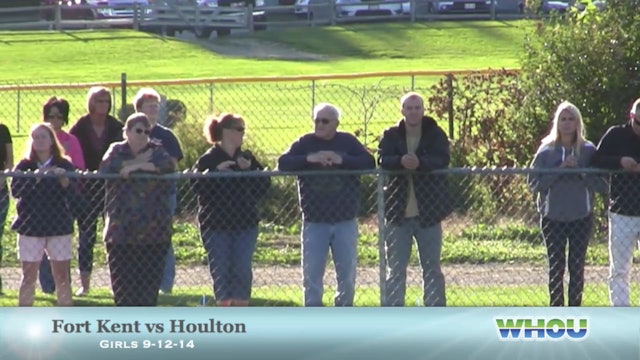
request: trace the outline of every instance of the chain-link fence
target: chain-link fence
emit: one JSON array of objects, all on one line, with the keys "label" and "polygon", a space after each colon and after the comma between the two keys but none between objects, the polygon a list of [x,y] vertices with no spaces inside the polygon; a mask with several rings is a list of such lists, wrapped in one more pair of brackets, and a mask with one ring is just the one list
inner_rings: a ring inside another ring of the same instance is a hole
[{"label": "chain-link fence", "polygon": [[[392,184],[408,176],[375,170],[352,172],[343,171],[321,172],[187,172],[161,176],[137,175],[125,180],[118,174],[71,174],[69,189],[79,185],[82,192],[68,191],[62,200],[60,179],[29,173],[10,173],[13,195],[18,206],[17,218],[27,222],[17,227],[15,213],[9,212],[14,231],[5,231],[2,275],[5,293],[14,294],[20,287],[21,271],[16,252],[16,232],[36,237],[68,234],[72,219],[86,218],[89,208],[97,220],[96,241],[91,262],[81,265],[78,252],[91,239],[75,230],[73,240],[66,238],[47,242],[63,248],[53,256],[71,256],[71,282],[74,290],[79,287],[78,266],[91,271],[91,289],[85,296],[75,298],[75,304],[113,304],[112,296],[125,292],[140,297],[165,286],[165,293],[159,297],[160,305],[191,306],[229,299],[244,300],[251,294],[252,305],[302,305],[303,299],[320,296],[317,279],[323,279],[323,304],[339,303],[353,294],[355,306],[445,304],[449,306],[545,306],[550,304],[549,271],[551,267],[553,303],[562,300],[560,285],[566,280],[564,302],[575,305],[579,296],[583,305],[609,305],[608,278],[607,214],[603,195],[583,198],[594,206],[592,215],[564,221],[541,221],[531,187],[536,176],[597,177],[593,169],[580,172],[569,170],[489,169],[461,168],[412,175],[420,215],[411,220],[404,219],[404,205],[397,195],[405,190]],[[171,236],[175,258],[175,281],[161,284],[170,273],[163,270],[168,252],[169,182],[178,182],[178,199]],[[325,196],[299,200],[296,179],[300,177]],[[336,197],[334,190],[359,178],[350,196]],[[299,205],[308,200],[319,212],[302,219]],[[38,257],[37,249],[30,245],[19,255]],[[624,223],[625,231],[638,235],[638,228],[631,222]],[[105,195],[107,214],[105,223],[100,215]],[[327,253],[329,261],[323,274],[322,269]],[[355,270],[355,283],[350,283],[351,271]],[[350,211],[356,211],[355,222],[351,222]],[[393,208],[401,203],[400,217]],[[107,234],[107,246],[103,243],[101,234]],[[34,241],[24,238],[21,247]],[[568,203],[566,209],[583,205]],[[444,217],[438,228],[438,213]],[[306,262],[304,280],[301,263]],[[632,304],[638,296],[631,291]],[[631,259],[633,246],[627,247]],[[411,236],[417,239],[418,252]],[[406,293],[403,287],[406,268]]]},{"label": "chain-link fence", "polygon": [[112,97],[111,114],[123,121],[134,110],[130,100],[141,87],[152,87],[163,96],[158,122],[173,129],[187,151],[183,162],[178,165],[182,168],[187,168],[203,150],[202,133],[202,123],[207,116],[223,112],[233,112],[241,114],[247,124],[247,141],[266,155],[273,156],[281,154],[292,141],[312,128],[311,117],[313,107],[320,102],[330,102],[342,110],[340,129],[355,133],[368,148],[373,149],[377,146],[377,140],[383,129],[391,125],[401,117],[399,99],[407,91],[420,91],[426,98],[437,97],[437,102],[444,102],[441,107],[446,108],[441,120],[443,129],[448,130],[450,137],[454,134],[453,102],[455,77],[475,73],[482,75],[491,71],[424,71],[410,72],[261,78],[221,78],[167,81],[127,81],[124,75],[121,82],[46,85],[36,84],[11,84],[0,86],[0,118],[17,137],[24,137],[31,125],[42,121],[42,104],[51,96],[64,97],[70,104],[69,116],[70,124],[87,112],[87,91],[90,86],[99,85],[110,89]]}]

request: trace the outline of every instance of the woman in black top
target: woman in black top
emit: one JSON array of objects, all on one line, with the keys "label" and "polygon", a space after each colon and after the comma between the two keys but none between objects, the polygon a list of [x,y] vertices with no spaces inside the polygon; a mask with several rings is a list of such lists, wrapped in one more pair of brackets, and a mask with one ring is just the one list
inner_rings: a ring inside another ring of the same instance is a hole
[{"label": "woman in black top", "polygon": [[[111,94],[108,88],[97,86],[89,89],[87,96],[87,114],[78,119],[69,132],[77,138],[81,146],[87,171],[97,171],[103,156],[112,142],[123,141],[123,124],[109,114],[111,109]],[[87,201],[86,209],[78,212],[78,229],[79,233],[78,250],[78,266],[80,275],[81,285],[75,296],[85,296],[90,290],[90,278],[93,262],[93,250],[96,242],[97,220],[104,210],[104,181],[96,179],[85,179],[81,184],[80,189]]]},{"label": "woman in black top", "polygon": [[[266,193],[270,185],[270,179],[266,177],[209,177],[194,179],[192,183],[198,199],[198,221],[204,247],[207,252],[214,289],[214,293],[218,306],[248,306],[251,294],[252,278],[252,260],[258,235],[258,202]],[[210,119],[205,123],[204,131],[207,141],[214,145],[197,160],[193,170],[200,172],[221,172],[262,170],[263,167],[250,152],[241,150],[245,127],[244,121],[240,116],[231,114],[222,114],[218,118]]]}]

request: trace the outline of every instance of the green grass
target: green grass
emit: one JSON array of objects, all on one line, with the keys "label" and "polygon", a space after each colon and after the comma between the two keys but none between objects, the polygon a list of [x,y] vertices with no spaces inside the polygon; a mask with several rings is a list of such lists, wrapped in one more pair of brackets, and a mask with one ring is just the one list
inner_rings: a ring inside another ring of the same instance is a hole
[{"label": "green grass", "polygon": [[[0,32],[0,68],[12,70],[0,72],[0,82],[65,82],[119,81],[121,72],[125,72],[130,80],[147,80],[231,76],[291,75],[411,70],[436,70],[517,67],[525,32],[533,29],[533,21],[496,22],[492,21],[365,24],[330,27],[296,28],[288,30],[260,32],[254,36],[260,40],[281,43],[297,49],[327,55],[327,61],[256,60],[249,58],[233,58],[217,54],[194,43],[130,30],[92,30],[57,32],[47,31],[22,31]],[[222,44],[239,40],[234,38],[217,40]]]},{"label": "green grass", "polygon": [[[447,306],[457,307],[480,306],[548,306],[548,291],[545,285],[532,285],[528,286],[447,286]],[[253,288],[251,306],[302,306],[302,292],[300,288],[270,286]],[[159,300],[159,306],[200,306],[203,294],[207,294],[207,306],[215,305],[210,295],[211,289],[207,287],[179,288],[179,294],[173,295],[160,295]],[[583,306],[609,306],[607,284],[586,284],[583,299]],[[108,289],[92,289],[91,295],[83,298],[74,298],[74,306],[113,306],[113,301]],[[357,287],[354,306],[380,306],[380,293],[378,287]],[[421,288],[417,286],[409,286],[407,290],[405,301],[407,306],[421,306],[422,292]],[[0,296],[0,307],[9,306],[17,306],[17,291],[6,291],[4,296]],[[55,306],[55,296],[42,294],[38,292],[36,296],[35,306]],[[328,306],[332,305],[335,288],[325,288],[323,303]],[[632,286],[632,294],[638,294],[638,286]],[[638,295],[633,295],[632,303],[638,302]]]},{"label": "green grass", "polygon": [[[539,236],[520,238],[508,238],[490,237],[508,227],[476,225],[470,229],[478,229],[484,233],[481,239],[457,227],[445,228],[441,260],[443,264],[482,264],[508,262],[546,264],[546,250]],[[261,225],[254,261],[255,266],[284,266],[300,264],[301,257],[299,231],[296,226],[289,229],[268,224]],[[203,248],[198,230],[193,224],[181,222],[174,225],[173,241],[177,260],[181,265],[206,265],[206,254]],[[377,229],[361,224],[358,245],[358,266],[377,266],[379,262],[378,237]],[[588,248],[587,265],[608,265],[607,243],[593,242]],[[18,267],[15,244],[16,236],[13,231],[6,231],[3,240],[4,244],[4,267]],[[95,248],[95,266],[106,266],[105,246],[99,241]],[[410,259],[410,265],[420,265],[415,250]],[[71,265],[75,265],[74,259]]]}]

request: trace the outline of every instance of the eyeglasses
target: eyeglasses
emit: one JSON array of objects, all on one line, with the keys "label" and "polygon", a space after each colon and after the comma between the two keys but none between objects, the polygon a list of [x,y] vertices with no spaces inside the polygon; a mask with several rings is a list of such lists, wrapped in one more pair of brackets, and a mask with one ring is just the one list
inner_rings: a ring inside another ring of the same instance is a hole
[{"label": "eyeglasses", "polygon": [[332,122],[332,120],[327,118],[319,118],[314,120],[316,124],[320,124],[326,125]]},{"label": "eyeglasses", "polygon": [[243,127],[230,127],[227,129],[234,130],[240,133],[244,133],[245,132],[245,128]]},{"label": "eyeglasses", "polygon": [[146,129],[136,128],[135,131],[138,134],[140,134],[145,133],[143,134],[148,135],[150,134],[150,130]]},{"label": "eyeglasses", "polygon": [[63,115],[61,114],[48,114],[47,117],[47,119],[64,119]]}]

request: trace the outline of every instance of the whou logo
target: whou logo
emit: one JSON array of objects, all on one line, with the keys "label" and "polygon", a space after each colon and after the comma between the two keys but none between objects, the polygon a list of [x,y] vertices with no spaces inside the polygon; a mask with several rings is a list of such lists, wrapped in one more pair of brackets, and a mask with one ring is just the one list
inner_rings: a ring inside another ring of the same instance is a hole
[{"label": "whou logo", "polygon": [[567,339],[575,341],[580,341],[586,339],[588,332],[588,318],[569,318],[565,319],[555,318],[495,318],[495,322],[500,340],[505,341],[534,340],[560,340]]}]

